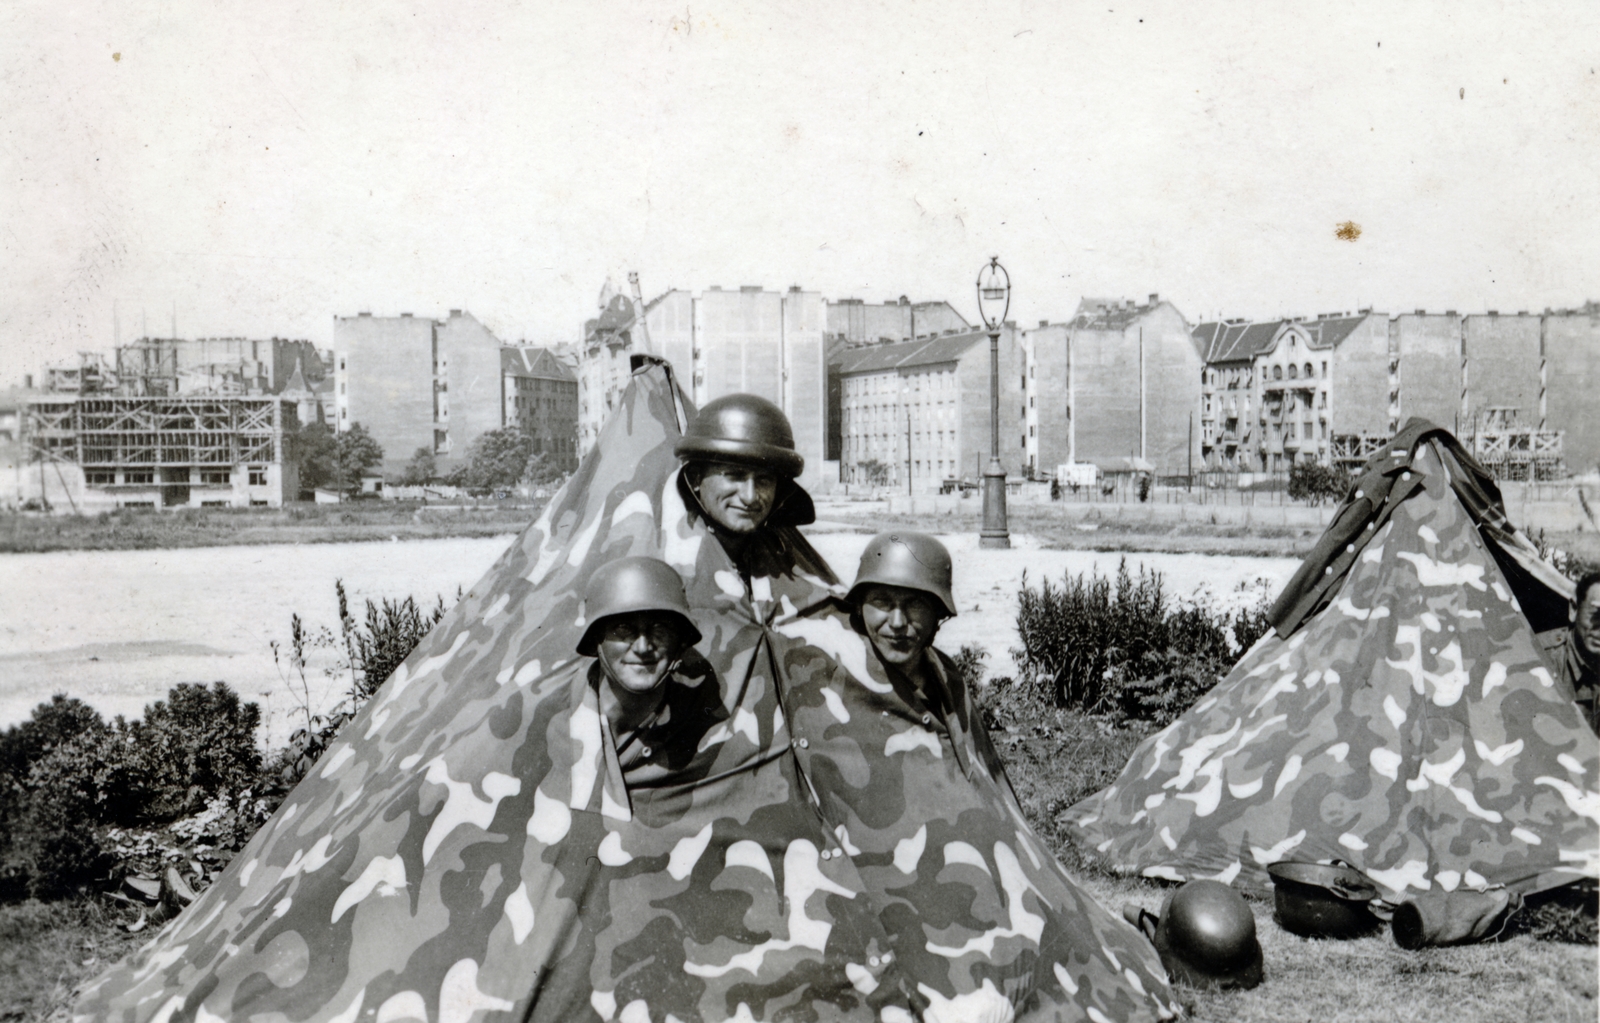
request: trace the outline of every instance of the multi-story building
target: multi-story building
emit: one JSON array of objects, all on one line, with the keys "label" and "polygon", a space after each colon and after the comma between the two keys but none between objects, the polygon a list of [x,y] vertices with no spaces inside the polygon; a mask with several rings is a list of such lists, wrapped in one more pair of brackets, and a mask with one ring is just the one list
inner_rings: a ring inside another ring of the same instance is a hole
[{"label": "multi-story building", "polygon": [[463,459],[476,436],[505,426],[501,341],[472,315],[456,308],[440,321],[403,314],[396,317],[375,317],[368,313],[334,319],[337,424],[341,432],[360,422],[384,450],[383,472],[397,476],[419,449],[429,449],[438,457],[439,472],[447,472]]},{"label": "multi-story building", "polygon": [[970,324],[946,301],[912,302],[904,295],[898,301],[870,304],[859,298],[840,299],[827,302],[827,335],[843,339],[850,344],[875,344],[936,336],[970,329]]},{"label": "multi-story building", "polygon": [[605,420],[628,383],[632,354],[651,354],[667,360],[683,390],[698,406],[729,393],[751,393],[774,402],[785,411],[794,430],[797,449],[807,462],[802,482],[812,487],[820,482],[825,453],[825,377],[823,331],[827,312],[821,295],[794,287],[780,293],[749,285],[736,291],[712,287],[697,295],[673,288],[638,309],[634,300],[608,286],[602,292],[600,315],[586,324],[578,371],[580,454],[594,443]]},{"label": "multi-story building", "polygon": [[1193,414],[1200,402],[1202,360],[1185,319],[1172,303],[1153,293],[1143,305],[1131,300],[1083,298],[1073,318],[1065,324],[1044,323],[1028,332],[1027,400],[1022,417],[1032,417],[1033,436],[1027,437],[1026,463],[1040,473],[1050,473],[1060,464],[1139,458],[1149,462],[1159,476],[1182,476],[1201,466],[1199,426]]},{"label": "multi-story building", "polygon": [[503,372],[503,421],[508,425],[515,425],[532,438],[535,453],[545,455],[553,465],[567,473],[577,468],[578,383],[575,374],[546,347],[508,347],[501,349]]},{"label": "multi-story building", "polygon": [[[850,348],[840,354],[838,365],[841,395],[841,479],[845,483],[864,484],[878,482],[915,493],[936,493],[947,479],[980,479],[991,453],[990,351],[986,332],[968,331],[915,341]],[[1025,468],[1023,357],[1020,333],[1008,323],[999,338],[1000,461],[1014,479]]]},{"label": "multi-story building", "polygon": [[1578,309],[1548,310],[1540,318],[1541,341],[1540,360],[1541,389],[1536,418],[1538,427],[1563,431],[1563,455],[1567,468],[1576,474],[1600,470],[1600,375],[1600,302],[1590,301]]},{"label": "multi-story building", "polygon": [[1593,413],[1595,385],[1600,379],[1600,305],[1580,309],[1509,315],[1412,312],[1391,317],[1371,310],[1250,323],[1238,319],[1198,325],[1192,334],[1205,365],[1199,409],[1205,466],[1212,469],[1283,472],[1297,460],[1360,466],[1410,417],[1419,415],[1455,432],[1492,470],[1514,478],[1561,475],[1564,461],[1578,471],[1600,459],[1600,428]]}]

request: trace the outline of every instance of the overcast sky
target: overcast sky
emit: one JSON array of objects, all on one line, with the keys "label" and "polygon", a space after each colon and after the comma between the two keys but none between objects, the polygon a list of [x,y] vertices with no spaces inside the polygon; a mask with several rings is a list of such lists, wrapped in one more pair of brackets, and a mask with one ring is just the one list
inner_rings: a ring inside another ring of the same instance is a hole
[{"label": "overcast sky", "polygon": [[[168,332],[175,308],[179,336],[294,336],[329,345],[334,314],[471,311],[507,340],[575,339],[606,278],[637,269],[646,288],[798,284],[833,297],[947,299],[973,318],[972,281],[987,256],[998,253],[1014,278],[1013,317],[1025,323],[1069,316],[1080,296],[1170,297],[1190,320],[1356,309],[1541,309],[1600,297],[1600,12],[1596,3],[1278,4],[928,2],[685,3],[284,2],[254,3],[13,0],[0,12],[0,384],[82,348],[110,350],[116,306],[122,338]],[[1361,227],[1355,242],[1334,237],[1344,220]]]}]

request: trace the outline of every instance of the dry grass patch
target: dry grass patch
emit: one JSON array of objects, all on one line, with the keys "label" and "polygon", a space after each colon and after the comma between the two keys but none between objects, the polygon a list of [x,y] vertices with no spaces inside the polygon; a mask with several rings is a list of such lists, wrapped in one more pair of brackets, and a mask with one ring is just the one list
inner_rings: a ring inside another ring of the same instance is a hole
[{"label": "dry grass patch", "polygon": [[109,909],[95,897],[52,903],[28,902],[0,907],[0,1021],[7,1023],[37,1023],[54,1018],[64,1019],[76,987],[135,949],[149,934],[128,934],[122,925],[136,918],[125,911]]}]

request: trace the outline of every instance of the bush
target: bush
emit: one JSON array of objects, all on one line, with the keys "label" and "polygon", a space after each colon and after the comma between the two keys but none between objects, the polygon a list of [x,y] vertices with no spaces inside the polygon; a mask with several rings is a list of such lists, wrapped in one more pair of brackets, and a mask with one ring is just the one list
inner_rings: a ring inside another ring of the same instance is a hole
[{"label": "bush", "polygon": [[1180,714],[1221,679],[1241,651],[1255,643],[1268,628],[1265,599],[1229,614],[1204,601],[1171,607],[1159,573],[1140,571],[1135,579],[1122,561],[1114,581],[1099,574],[1068,576],[1059,587],[1045,579],[1036,591],[1025,580],[1019,596],[1018,629],[1023,648],[1014,652],[1021,668],[1021,688],[1034,690],[1051,705],[1094,713],[1118,713],[1128,718],[1165,724]]},{"label": "bush", "polygon": [[1288,478],[1288,496],[1294,500],[1305,500],[1314,505],[1326,500],[1338,502],[1348,492],[1352,478],[1347,470],[1339,466],[1329,466],[1310,461],[1298,461],[1291,466]]},{"label": "bush", "polygon": [[140,816],[163,821],[200,810],[210,798],[220,792],[248,789],[255,783],[262,761],[254,736],[261,720],[259,706],[243,702],[225,683],[217,682],[210,689],[198,684],[180,684],[170,689],[168,700],[147,705],[143,721],[125,725],[127,749],[146,793]]}]

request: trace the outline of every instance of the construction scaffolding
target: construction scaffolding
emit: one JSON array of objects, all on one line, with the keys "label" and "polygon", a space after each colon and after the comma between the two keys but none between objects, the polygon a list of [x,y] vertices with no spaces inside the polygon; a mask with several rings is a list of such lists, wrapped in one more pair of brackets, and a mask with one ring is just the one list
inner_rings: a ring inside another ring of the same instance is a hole
[{"label": "construction scaffolding", "polygon": [[297,427],[294,403],[271,397],[196,396],[190,397],[143,397],[97,394],[33,398],[25,406],[21,432],[29,462],[41,466],[74,466],[81,470],[85,490],[105,495],[114,502],[133,491],[156,492],[158,506],[190,504],[191,488],[220,503],[233,493],[232,503],[282,503],[288,437]]},{"label": "construction scaffolding", "polygon": [[1342,467],[1353,472],[1360,469],[1374,456],[1382,452],[1389,439],[1389,435],[1361,434],[1334,434],[1331,439],[1331,459],[1334,465]]},{"label": "construction scaffolding", "polygon": [[1519,409],[1512,407],[1490,407],[1481,411],[1474,419],[1470,446],[1474,457],[1498,479],[1513,481],[1540,481],[1564,479],[1568,474],[1564,461],[1563,432],[1520,425],[1517,420]]}]

